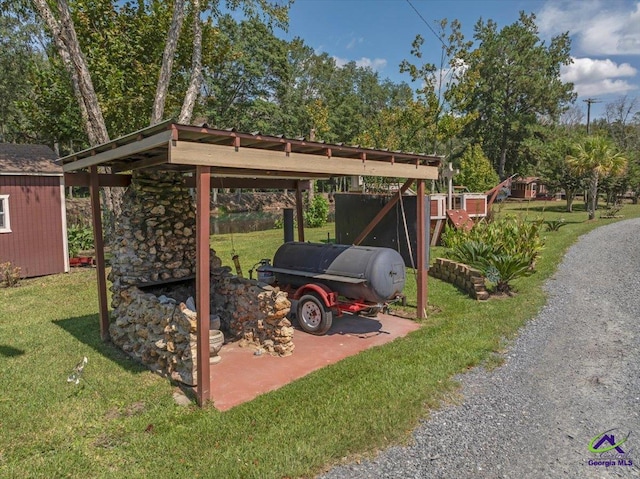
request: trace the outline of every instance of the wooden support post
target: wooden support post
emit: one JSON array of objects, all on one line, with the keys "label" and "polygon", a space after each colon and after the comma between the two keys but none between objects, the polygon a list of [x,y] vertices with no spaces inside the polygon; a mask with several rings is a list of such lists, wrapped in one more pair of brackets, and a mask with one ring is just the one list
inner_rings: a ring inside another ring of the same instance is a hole
[{"label": "wooden support post", "polygon": [[425,189],[424,180],[417,180],[417,216],[416,220],[417,250],[417,262],[416,266],[417,270],[417,317],[421,319],[427,317],[426,313],[428,297],[428,249],[429,245],[427,240],[429,224],[427,220],[427,213],[425,205]]},{"label": "wooden support post", "polygon": [[211,168],[198,166],[196,170],[196,299],[197,321],[197,398],[198,404],[202,407],[210,398],[209,327],[210,313],[210,198]]},{"label": "wooden support post", "polygon": [[354,245],[360,245],[365,238],[394,206],[399,200],[402,194],[406,192],[414,181],[413,179],[409,179],[403,184],[398,193],[391,198],[371,221],[363,230],[353,242]]},{"label": "wooden support post", "polygon": [[99,176],[97,170],[97,166],[91,166],[90,171],[90,193],[94,241],[96,260],[96,266],[100,330],[101,339],[106,342],[110,339],[109,326],[109,315],[107,301],[106,268],[104,250],[104,243],[100,201]]},{"label": "wooden support post", "polygon": [[[296,208],[298,236],[298,242],[304,242],[304,227],[303,206],[302,191],[301,182],[297,180],[296,185]],[[311,188],[313,188],[313,183],[311,183]]]},{"label": "wooden support post", "polygon": [[430,244],[432,246],[436,246],[439,238],[442,232],[444,224],[444,220],[440,219],[438,219],[435,226],[433,235],[431,239]]}]

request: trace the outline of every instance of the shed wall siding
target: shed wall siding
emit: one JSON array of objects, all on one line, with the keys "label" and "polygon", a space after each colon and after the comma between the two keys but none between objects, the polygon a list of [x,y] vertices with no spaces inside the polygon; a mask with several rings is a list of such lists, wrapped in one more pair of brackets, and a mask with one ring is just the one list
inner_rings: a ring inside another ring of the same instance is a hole
[{"label": "shed wall siding", "polygon": [[23,276],[28,277],[59,273],[65,271],[65,250],[63,242],[63,231],[61,210],[62,206],[60,177],[54,176],[0,176],[0,193],[9,195],[9,204],[12,233],[0,233],[0,262],[8,261],[21,268]]}]

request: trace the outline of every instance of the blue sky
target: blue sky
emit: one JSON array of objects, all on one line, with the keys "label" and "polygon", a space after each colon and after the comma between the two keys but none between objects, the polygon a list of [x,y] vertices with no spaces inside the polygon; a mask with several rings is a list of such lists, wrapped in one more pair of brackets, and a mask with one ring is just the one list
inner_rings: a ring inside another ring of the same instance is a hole
[{"label": "blue sky", "polygon": [[460,20],[466,38],[472,39],[474,25],[479,18],[495,20],[500,28],[516,21],[521,10],[536,14],[541,36],[548,39],[557,34],[568,31],[572,39],[573,64],[563,69],[563,78],[574,83],[579,96],[577,104],[586,114],[586,104],[582,100],[592,98],[602,101],[592,105],[592,119],[602,116],[605,103],[626,95],[630,98],[640,97],[640,0],[409,0],[355,0],[296,0],[290,10],[290,26],[288,32],[278,34],[283,38],[299,37],[318,52],[326,52],[340,64],[350,61],[373,68],[384,78],[410,83],[410,76],[399,74],[399,64],[404,59],[410,59],[411,44],[417,33],[425,38],[424,52],[433,52],[426,55],[425,60],[440,65],[440,44],[418,13],[433,27],[443,18]]}]

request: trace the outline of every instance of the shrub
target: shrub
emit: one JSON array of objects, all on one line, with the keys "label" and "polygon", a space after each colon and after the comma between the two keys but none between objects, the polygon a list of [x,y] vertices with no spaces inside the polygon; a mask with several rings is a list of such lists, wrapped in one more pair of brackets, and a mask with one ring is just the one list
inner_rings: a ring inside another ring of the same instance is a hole
[{"label": "shrub", "polygon": [[494,284],[496,292],[509,293],[511,288],[509,283],[515,279],[533,273],[536,261],[545,243],[540,236],[543,220],[528,221],[512,216],[507,216],[491,223],[478,223],[469,231],[457,230],[447,225],[443,237],[443,244],[449,250],[444,254],[450,258],[478,269]]},{"label": "shrub", "polygon": [[489,260],[489,267],[485,274],[490,281],[495,284],[495,291],[499,293],[511,294],[511,287],[509,283],[515,279],[532,274],[533,270],[530,265],[529,259],[525,255],[513,254],[500,254],[498,255],[492,255]]},{"label": "shrub", "polygon": [[497,185],[500,181],[499,176],[493,168],[490,161],[483,153],[482,147],[478,144],[467,146],[460,161],[460,172],[456,179],[456,184],[464,185],[469,191],[486,191]]},{"label": "shrub", "polygon": [[566,225],[565,219],[561,218],[557,219],[545,221],[545,223],[547,227],[547,231],[558,231],[562,226]]},{"label": "shrub", "polygon": [[307,207],[306,211],[304,211],[304,221],[307,227],[322,227],[327,221],[329,209],[329,203],[325,198],[319,195],[316,195]]},{"label": "shrub", "polygon": [[489,265],[488,261],[491,257],[493,253],[493,247],[483,242],[472,240],[468,241],[455,244],[450,253],[451,259],[453,259],[484,272]]},{"label": "shrub", "polygon": [[13,265],[11,262],[0,263],[0,287],[13,287],[18,285],[21,275],[21,268]]},{"label": "shrub", "polygon": [[72,226],[68,228],[67,236],[68,238],[69,257],[75,257],[80,251],[92,249],[94,248],[93,234],[90,228],[82,226]]},{"label": "shrub", "polygon": [[[284,220],[282,216],[278,216],[274,221],[273,229],[283,229],[284,227]],[[295,217],[294,218],[293,222],[294,230],[297,226],[297,221]]]}]

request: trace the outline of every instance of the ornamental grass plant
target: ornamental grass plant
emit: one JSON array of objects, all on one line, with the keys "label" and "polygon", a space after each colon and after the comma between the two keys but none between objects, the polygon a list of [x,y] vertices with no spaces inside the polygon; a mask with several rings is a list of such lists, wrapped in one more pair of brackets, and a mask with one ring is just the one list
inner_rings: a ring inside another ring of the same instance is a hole
[{"label": "ornamental grass plant", "polygon": [[544,224],[544,217],[538,217],[531,221],[515,215],[506,215],[494,221],[477,223],[471,230],[456,229],[447,225],[443,234],[443,244],[446,248],[445,255],[449,258],[468,265],[481,271],[494,286],[494,291],[498,293],[511,294],[512,290],[511,282],[518,278],[532,274],[535,270],[536,263],[544,246],[544,238],[540,235]]}]

